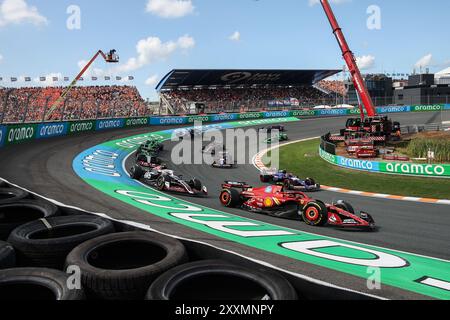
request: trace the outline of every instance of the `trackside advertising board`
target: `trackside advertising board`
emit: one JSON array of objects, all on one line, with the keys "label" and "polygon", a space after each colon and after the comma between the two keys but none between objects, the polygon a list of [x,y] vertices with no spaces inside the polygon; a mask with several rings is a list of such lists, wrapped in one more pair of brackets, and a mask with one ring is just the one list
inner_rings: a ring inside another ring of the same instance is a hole
[{"label": "trackside advertising board", "polygon": [[5,139],[5,145],[12,144],[16,144],[32,140],[36,138],[38,125],[36,124],[25,124],[21,125],[16,125],[8,126],[8,127],[6,131],[7,133]]},{"label": "trackside advertising board", "polygon": [[[229,113],[208,115],[161,117],[150,117],[130,118],[89,120],[35,124],[7,125],[0,125],[0,147],[12,144],[20,143],[34,139],[41,139],[94,131],[101,131],[140,126],[161,126],[193,124],[194,122],[199,121],[206,123],[268,119],[287,117],[323,117],[346,116],[356,116],[360,114],[359,109],[324,109],[320,110],[294,110],[240,113]],[[450,104],[439,104],[435,105],[401,106],[394,106],[378,107],[377,110],[379,114],[414,112],[436,112],[450,110]]]},{"label": "trackside advertising board", "polygon": [[36,139],[40,139],[67,135],[68,128],[69,124],[66,122],[60,123],[62,122],[58,123],[49,123],[39,124],[37,128],[37,132]]},{"label": "trackside advertising board", "polygon": [[336,156],[328,153],[320,148],[319,151],[322,159],[332,164],[349,169],[380,173],[402,175],[443,178],[450,178],[450,165],[445,165],[418,164],[410,163],[368,161],[359,159],[351,159],[340,156]]},{"label": "trackside advertising board", "polygon": [[[145,214],[160,217],[168,221],[253,248],[287,257],[310,265],[312,271],[316,265],[326,268],[333,272],[349,274],[366,281],[369,276],[368,270],[378,270],[381,285],[392,286],[438,299],[450,299],[450,262],[384,248],[324,236],[283,227],[209,208],[181,200],[175,196],[152,189],[130,178],[125,170],[123,165],[129,155],[133,153],[140,144],[151,136],[168,140],[171,136],[171,129],[107,142],[93,147],[79,154],[73,162],[73,168],[77,175],[88,184],[109,196],[140,209]],[[285,122],[290,119],[267,119],[263,120],[242,121],[211,125],[218,129],[235,128],[249,126],[266,125],[270,123]],[[328,161],[334,162],[339,161],[331,154]]]},{"label": "trackside advertising board", "polygon": [[0,147],[2,147],[4,143],[7,132],[7,127],[5,126],[0,126]]}]

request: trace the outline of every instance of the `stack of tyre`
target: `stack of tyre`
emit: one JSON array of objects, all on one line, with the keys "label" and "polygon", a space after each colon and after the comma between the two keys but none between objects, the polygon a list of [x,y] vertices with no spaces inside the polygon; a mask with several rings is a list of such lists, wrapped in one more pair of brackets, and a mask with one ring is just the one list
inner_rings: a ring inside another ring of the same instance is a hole
[{"label": "stack of tyre", "polygon": [[215,260],[192,261],[186,247],[178,240],[155,233],[143,231],[129,231],[107,219],[87,214],[68,214],[62,209],[51,203],[31,196],[25,191],[12,187],[0,181],[0,300],[74,300],[91,299],[114,300],[221,300],[225,299],[260,300],[292,300],[297,299],[296,291],[288,281],[279,274],[261,270],[249,269],[223,261]]}]

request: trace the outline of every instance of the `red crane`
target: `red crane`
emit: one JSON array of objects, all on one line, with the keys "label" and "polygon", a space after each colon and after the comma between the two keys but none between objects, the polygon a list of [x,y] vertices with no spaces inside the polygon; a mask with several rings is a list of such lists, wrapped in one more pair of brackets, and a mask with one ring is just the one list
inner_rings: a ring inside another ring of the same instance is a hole
[{"label": "red crane", "polygon": [[[321,3],[330,23],[339,45],[342,51],[343,57],[348,67],[351,74],[354,85],[361,100],[364,108],[366,111],[368,116],[372,118],[376,116],[376,110],[372,100],[366,87],[365,82],[357,65],[355,57],[353,53],[350,49],[345,37],[338,23],[331,7],[328,0],[321,0]],[[362,119],[364,119],[364,113],[360,104]]]},{"label": "red crane", "polygon": [[108,63],[119,63],[119,56],[115,53],[118,52],[114,49],[108,52],[106,55],[103,51],[99,50],[93,57],[80,72],[71,83],[62,93],[60,97],[56,100],[48,111],[45,116],[45,120],[49,120],[49,117],[65,98],[70,91],[74,87],[84,74],[98,57],[100,56]]}]

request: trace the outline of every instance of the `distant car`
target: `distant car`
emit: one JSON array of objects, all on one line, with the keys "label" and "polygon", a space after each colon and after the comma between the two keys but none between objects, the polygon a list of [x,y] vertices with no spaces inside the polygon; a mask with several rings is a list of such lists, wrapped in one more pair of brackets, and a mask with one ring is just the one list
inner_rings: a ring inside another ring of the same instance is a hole
[{"label": "distant car", "polygon": [[192,140],[195,139],[195,138],[203,135],[203,131],[199,129],[193,128],[189,129],[179,129],[175,131],[176,136],[180,139],[178,140],[183,140],[188,137],[190,137]]},{"label": "distant car", "polygon": [[214,156],[219,152],[226,151],[226,147],[222,144],[214,142],[212,142],[202,147],[202,151],[204,154],[208,154],[212,156]]},{"label": "distant car", "polygon": [[218,153],[218,156],[214,161],[212,165],[214,168],[231,169],[236,167],[236,163],[233,159],[230,153],[225,151],[224,153],[223,151]]},{"label": "distant car", "polygon": [[157,168],[147,171],[142,169],[139,165],[136,165],[131,168],[130,173],[131,177],[136,180],[140,180],[150,186],[155,187],[160,191],[163,191],[179,193],[183,193],[194,196],[200,196],[207,195],[208,193],[207,189],[198,179],[194,178],[188,181],[184,180],[182,176],[178,176],[174,174],[174,171],[165,169]]},{"label": "distant car", "polygon": [[302,179],[294,175],[287,172],[286,170],[269,169],[261,171],[260,178],[261,182],[266,183],[272,183],[284,186],[286,190],[299,191],[305,191],[310,192],[319,191],[322,187],[312,178]]},{"label": "distant car", "polygon": [[167,165],[163,165],[161,160],[155,156],[148,155],[143,153],[136,155],[136,159],[135,164],[141,167],[144,171],[148,171],[157,168],[161,169],[165,169]]},{"label": "distant car", "polygon": [[270,125],[272,126],[263,127],[258,130],[261,131],[268,131],[266,132],[271,133],[273,131],[285,132],[286,131],[285,126],[281,125]]},{"label": "distant car", "polygon": [[289,139],[288,135],[284,133],[279,133],[279,134],[269,138],[264,141],[268,144],[271,144],[275,142],[279,142],[288,141]]},{"label": "distant car", "polygon": [[136,152],[136,156],[141,155],[139,154],[152,155],[158,155],[160,152],[164,150],[164,147],[163,143],[156,139],[151,139],[153,140],[148,140],[144,143],[139,146]]},{"label": "distant car", "polygon": [[268,215],[280,218],[302,220],[307,224],[311,226],[323,226],[327,225],[344,228],[355,228],[367,230],[371,230],[375,229],[375,222],[371,215],[362,211],[360,215],[356,215],[352,206],[348,203],[341,200],[331,204],[325,204],[324,202],[310,198],[302,192],[285,190],[283,186],[269,186],[254,188],[243,182],[227,182],[222,185],[222,190],[219,198],[222,205],[232,208],[241,208],[251,212]]}]

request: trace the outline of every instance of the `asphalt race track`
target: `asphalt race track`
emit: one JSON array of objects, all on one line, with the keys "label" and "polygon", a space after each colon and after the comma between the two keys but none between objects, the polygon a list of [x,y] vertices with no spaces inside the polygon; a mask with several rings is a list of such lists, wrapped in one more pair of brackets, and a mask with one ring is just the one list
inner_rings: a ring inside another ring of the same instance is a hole
[{"label": "asphalt race track", "polygon": [[[0,177],[39,194],[65,204],[80,207],[88,211],[105,213],[116,219],[130,220],[146,224],[162,232],[211,244],[271,264],[289,271],[299,273],[340,286],[389,298],[400,299],[419,299],[424,297],[417,294],[386,286],[380,291],[375,293],[368,291],[364,280],[350,275],[334,273],[324,268],[310,265],[276,255],[256,250],[187,228],[148,214],[108,196],[86,185],[72,170],[72,161],[81,152],[101,143],[138,134],[168,129],[157,127],[151,129],[147,127],[91,134],[84,134],[67,138],[56,138],[33,143],[11,146],[0,151]],[[357,211],[362,210],[372,213],[380,230],[371,233],[346,231],[330,228],[311,228],[299,222],[278,219],[261,215],[256,215],[240,210],[225,209],[227,212],[272,224],[318,234],[441,259],[450,260],[450,234],[447,229],[450,224],[450,206],[361,197],[323,191],[311,195],[326,202],[341,199],[351,202]],[[245,181],[256,186],[260,185],[258,173],[251,163],[231,170],[214,169],[206,166],[182,165],[176,167],[176,172],[187,177],[196,176],[207,186],[210,194],[208,198],[179,198],[214,209],[224,210],[218,200],[221,184],[226,180]],[[286,125],[290,140],[295,140],[319,136],[327,131],[336,132],[344,125],[345,119],[329,118],[325,119],[304,120]],[[392,119],[400,121],[403,125],[433,123],[450,120],[450,113],[413,113],[392,115]],[[161,157],[170,165],[170,154],[167,150]],[[171,147],[169,142],[166,149]]]}]

